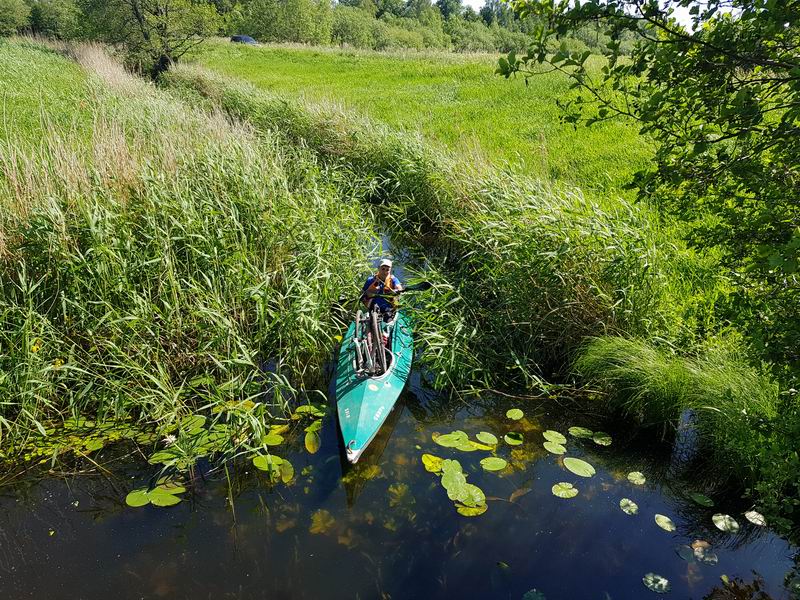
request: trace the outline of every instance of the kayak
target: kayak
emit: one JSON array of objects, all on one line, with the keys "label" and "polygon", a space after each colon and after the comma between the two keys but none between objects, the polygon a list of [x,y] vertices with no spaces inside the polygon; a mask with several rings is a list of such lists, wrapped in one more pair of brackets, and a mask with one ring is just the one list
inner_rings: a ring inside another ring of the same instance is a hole
[{"label": "kayak", "polygon": [[413,353],[413,338],[410,318],[404,311],[398,310],[390,328],[385,372],[378,375],[370,374],[365,368],[358,368],[362,363],[359,351],[356,329],[356,320],[350,325],[343,339],[337,361],[336,388],[337,410],[347,460],[354,465],[377,433],[392,410],[405,385],[410,373]]}]

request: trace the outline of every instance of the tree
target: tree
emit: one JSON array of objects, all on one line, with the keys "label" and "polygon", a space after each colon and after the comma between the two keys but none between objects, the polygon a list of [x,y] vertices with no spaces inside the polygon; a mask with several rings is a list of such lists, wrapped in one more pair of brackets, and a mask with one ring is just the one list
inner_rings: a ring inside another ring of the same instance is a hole
[{"label": "tree", "polygon": [[445,20],[451,17],[459,17],[463,9],[461,0],[437,0],[436,4],[442,16]]},{"label": "tree", "polygon": [[[686,239],[697,248],[721,253],[724,265],[730,268],[736,291],[730,298],[725,316],[743,327],[762,356],[779,364],[789,364],[800,374],[800,0],[708,0],[702,4],[687,0],[586,0],[580,3],[563,0],[511,0],[519,16],[535,15],[542,21],[534,43],[525,55],[501,58],[498,71],[508,77],[518,72],[529,78],[538,71],[534,66],[543,63],[569,77],[576,94],[561,104],[566,122],[590,124],[621,116],[637,119],[642,133],[657,142],[652,166],[632,182],[641,199],[651,201],[686,224]],[[588,67],[590,52],[568,53],[564,47],[553,55],[547,54],[547,42],[591,23],[610,39],[604,52],[607,62],[601,71]],[[683,27],[674,17],[674,9],[690,7],[691,27]],[[623,59],[620,40],[627,36],[634,39],[631,55]]]},{"label": "tree", "polygon": [[12,35],[27,24],[30,11],[28,7],[23,0],[0,0],[0,36]]},{"label": "tree", "polygon": [[29,0],[30,10],[29,24],[32,33],[62,39],[68,39],[74,37],[78,31],[79,11],[73,0]]},{"label": "tree", "polygon": [[89,21],[87,25],[91,36],[110,43],[120,44],[125,47],[129,63],[156,78],[188,51],[209,36],[217,33],[222,21],[214,5],[204,0],[81,0],[82,8]]}]

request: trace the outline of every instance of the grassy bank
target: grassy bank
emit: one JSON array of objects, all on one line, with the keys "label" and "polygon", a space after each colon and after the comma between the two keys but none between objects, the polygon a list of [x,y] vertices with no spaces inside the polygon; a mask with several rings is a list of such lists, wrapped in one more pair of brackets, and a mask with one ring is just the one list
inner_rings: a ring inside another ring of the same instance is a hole
[{"label": "grassy bank", "polygon": [[[232,124],[220,115],[202,113],[126,73],[98,48],[78,48],[76,58],[83,67],[24,41],[0,46],[0,72],[27,73],[16,85],[18,104],[37,108],[48,126],[40,130],[37,119],[24,119],[0,138],[0,239],[5,240],[0,260],[0,423],[4,451],[57,423],[84,416],[100,421],[137,419],[165,430],[197,410],[223,420],[236,411],[255,427],[265,427],[269,417],[286,415],[286,392],[316,381],[342,324],[330,309],[337,298],[352,291],[357,275],[365,270],[375,240],[373,224],[356,201],[339,195],[308,152],[282,146],[271,136]],[[48,118],[63,111],[61,87],[71,89],[80,100],[70,107],[73,120]]]},{"label": "grassy bank", "polygon": [[470,162],[499,164],[508,163],[535,179],[573,184],[589,191],[618,193],[624,183],[649,160],[650,152],[647,142],[638,136],[635,124],[615,122],[577,130],[560,122],[555,100],[571,93],[566,79],[555,72],[531,79],[527,88],[521,80],[507,81],[494,74],[496,55],[385,53],[272,45],[252,48],[220,41],[205,45],[195,56],[199,63],[221,73],[250,81],[260,89],[299,99],[334,102],[397,129],[420,132],[427,141],[452,150]]}]

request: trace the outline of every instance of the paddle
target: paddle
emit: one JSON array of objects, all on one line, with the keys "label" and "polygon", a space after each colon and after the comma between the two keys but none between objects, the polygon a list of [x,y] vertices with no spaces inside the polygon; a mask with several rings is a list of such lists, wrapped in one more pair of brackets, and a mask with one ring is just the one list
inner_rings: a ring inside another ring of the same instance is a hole
[{"label": "paddle", "polygon": [[400,294],[408,292],[425,291],[433,287],[432,283],[428,281],[424,281],[417,284],[412,285],[398,291],[394,294],[380,294],[372,297],[392,298]]}]

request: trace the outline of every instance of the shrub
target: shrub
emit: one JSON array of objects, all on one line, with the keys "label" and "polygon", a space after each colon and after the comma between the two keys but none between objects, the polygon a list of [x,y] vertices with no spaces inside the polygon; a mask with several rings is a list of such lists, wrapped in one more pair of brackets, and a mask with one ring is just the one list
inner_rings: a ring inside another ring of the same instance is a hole
[{"label": "shrub", "polygon": [[373,19],[361,9],[345,6],[337,6],[333,12],[333,22],[331,32],[331,36],[333,43],[343,46],[349,46],[357,48],[373,48],[375,44],[373,33]]},{"label": "shrub", "polygon": [[28,19],[30,12],[28,5],[22,0],[0,0],[0,36],[5,36],[12,35],[23,28],[28,23]]}]

